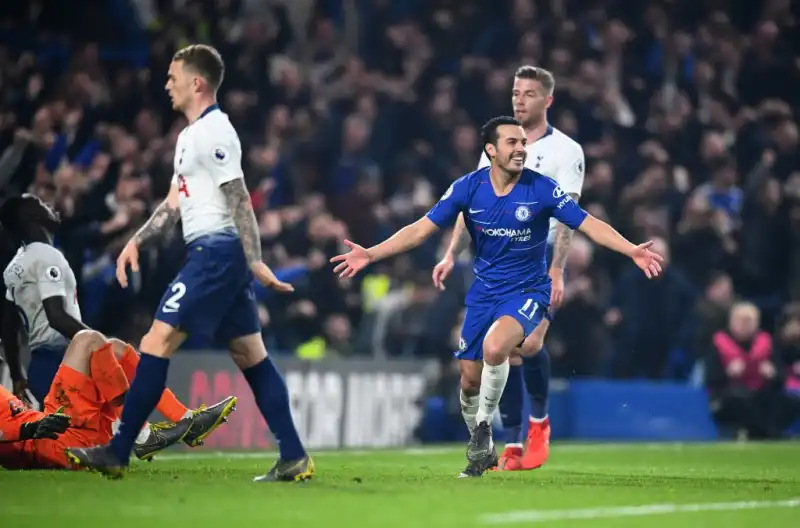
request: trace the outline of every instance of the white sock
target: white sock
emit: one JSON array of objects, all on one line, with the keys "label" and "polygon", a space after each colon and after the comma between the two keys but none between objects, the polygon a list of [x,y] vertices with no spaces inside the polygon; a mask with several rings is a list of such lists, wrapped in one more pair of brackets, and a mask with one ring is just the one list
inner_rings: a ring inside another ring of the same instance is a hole
[{"label": "white sock", "polygon": [[470,433],[471,434],[477,424],[476,419],[476,415],[478,408],[479,395],[469,396],[465,394],[462,389],[460,393],[460,400],[462,415]]},{"label": "white sock", "polygon": [[141,444],[147,441],[150,435],[150,428],[148,423],[146,423],[144,427],[141,430],[137,437],[136,442],[137,444]]},{"label": "white sock", "polygon": [[190,409],[183,415],[182,419],[185,419],[190,417],[193,415],[193,411]]},{"label": "white sock", "polygon": [[509,372],[509,363],[507,359],[500,365],[495,366],[484,364],[482,372],[478,408],[476,416],[476,423],[486,422],[491,424],[493,415],[497,408],[508,378]]}]

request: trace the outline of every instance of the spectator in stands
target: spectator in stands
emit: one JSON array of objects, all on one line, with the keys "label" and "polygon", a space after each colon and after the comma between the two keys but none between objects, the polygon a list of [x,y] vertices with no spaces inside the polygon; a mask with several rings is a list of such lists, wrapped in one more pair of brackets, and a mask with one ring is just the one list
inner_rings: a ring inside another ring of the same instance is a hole
[{"label": "spectator in stands", "polygon": [[779,438],[799,414],[798,404],[785,394],[770,334],[759,329],[760,315],[758,308],[753,303],[739,302],[732,307],[727,330],[717,332],[713,337],[714,348],[711,352],[708,382],[711,398],[711,407],[715,419],[720,425],[734,427],[739,434],[749,438]]}]

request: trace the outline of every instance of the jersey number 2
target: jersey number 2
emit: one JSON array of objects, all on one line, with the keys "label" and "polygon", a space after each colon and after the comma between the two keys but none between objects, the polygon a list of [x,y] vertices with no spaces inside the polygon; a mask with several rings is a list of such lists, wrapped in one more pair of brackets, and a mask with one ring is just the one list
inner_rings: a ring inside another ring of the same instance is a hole
[{"label": "jersey number 2", "polygon": [[529,320],[533,319],[538,309],[538,303],[535,303],[533,299],[528,299],[522,307],[518,311],[522,316]]},{"label": "jersey number 2", "polygon": [[180,311],[180,301],[186,292],[186,288],[185,284],[181,282],[177,282],[172,286],[171,291],[173,294],[164,302],[163,311],[168,313]]}]

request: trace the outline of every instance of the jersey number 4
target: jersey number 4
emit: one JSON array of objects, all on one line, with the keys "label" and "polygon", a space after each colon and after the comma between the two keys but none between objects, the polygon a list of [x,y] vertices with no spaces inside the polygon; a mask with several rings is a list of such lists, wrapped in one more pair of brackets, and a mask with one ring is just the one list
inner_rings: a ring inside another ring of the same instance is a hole
[{"label": "jersey number 4", "polygon": [[178,186],[179,194],[181,194],[188,198],[190,196],[186,182],[186,178],[182,175],[178,174],[177,178],[178,182]]},{"label": "jersey number 4", "polygon": [[517,312],[530,321],[533,319],[538,310],[538,303],[535,303],[533,299],[528,299],[524,304]]},{"label": "jersey number 4", "polygon": [[182,298],[186,293],[186,288],[185,284],[181,282],[176,282],[171,289],[172,295],[165,300],[162,309],[163,312],[168,313],[174,313],[179,311],[180,307],[180,302]]}]

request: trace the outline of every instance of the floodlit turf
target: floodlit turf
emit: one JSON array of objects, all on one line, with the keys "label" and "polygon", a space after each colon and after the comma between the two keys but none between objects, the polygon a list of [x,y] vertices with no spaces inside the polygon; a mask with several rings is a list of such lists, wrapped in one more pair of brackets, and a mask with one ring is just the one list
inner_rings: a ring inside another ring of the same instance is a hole
[{"label": "floodlit turf", "polygon": [[307,484],[253,484],[250,478],[267,470],[274,455],[255,453],[220,454],[195,450],[165,455],[150,464],[138,462],[122,481],[107,481],[95,474],[71,472],[0,472],[0,527],[5,528],[55,526],[61,528],[161,526],[165,528],[330,526],[355,527],[397,527],[538,526],[635,527],[772,527],[797,525],[800,509],[800,443],[775,444],[635,445],[555,445],[548,466],[534,472],[490,473],[480,479],[460,480],[455,477],[464,464],[463,448],[316,454],[318,477]]}]

